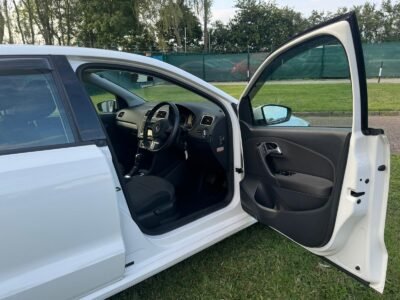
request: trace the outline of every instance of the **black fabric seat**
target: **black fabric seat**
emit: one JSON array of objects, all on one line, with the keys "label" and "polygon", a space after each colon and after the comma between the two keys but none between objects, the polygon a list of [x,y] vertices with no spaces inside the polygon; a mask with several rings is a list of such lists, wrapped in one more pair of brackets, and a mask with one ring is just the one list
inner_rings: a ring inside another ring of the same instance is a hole
[{"label": "black fabric seat", "polygon": [[175,189],[173,185],[163,178],[155,176],[135,176],[125,185],[129,194],[129,200],[130,208],[137,217],[142,226],[149,228],[153,228],[162,224],[169,220],[177,218],[175,200]]}]

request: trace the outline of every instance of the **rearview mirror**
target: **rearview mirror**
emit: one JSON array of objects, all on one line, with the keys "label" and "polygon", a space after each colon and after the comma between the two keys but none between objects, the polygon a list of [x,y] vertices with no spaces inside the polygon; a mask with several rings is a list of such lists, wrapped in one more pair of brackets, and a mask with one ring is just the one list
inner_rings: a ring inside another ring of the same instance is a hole
[{"label": "rearview mirror", "polygon": [[274,125],[283,123],[289,121],[292,115],[291,110],[289,107],[278,105],[269,104],[267,105],[262,106],[262,113],[264,120],[265,121],[267,125]]},{"label": "rearview mirror", "polygon": [[99,112],[104,113],[111,113],[116,111],[116,101],[114,100],[106,100],[97,104],[97,108]]}]

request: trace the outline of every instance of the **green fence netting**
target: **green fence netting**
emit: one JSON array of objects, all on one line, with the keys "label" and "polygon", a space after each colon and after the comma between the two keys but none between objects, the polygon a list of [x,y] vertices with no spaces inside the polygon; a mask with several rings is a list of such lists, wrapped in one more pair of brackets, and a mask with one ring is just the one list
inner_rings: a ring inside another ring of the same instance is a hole
[{"label": "green fence netting", "polygon": [[[185,54],[178,53],[164,55],[163,60],[209,82],[224,82],[247,81],[254,73],[268,55],[268,53],[209,54]],[[344,78],[348,77],[347,63],[346,58],[341,47],[329,46],[314,48],[294,58],[290,65],[291,69],[285,73],[281,73],[282,78],[290,79],[298,73],[305,74],[307,78],[316,79]],[[391,43],[371,44],[364,44],[363,46],[367,78],[371,78],[378,77],[380,67],[383,66],[382,71],[382,77],[389,78],[400,78],[400,42],[389,42]],[[296,73],[292,70],[298,70]]]}]

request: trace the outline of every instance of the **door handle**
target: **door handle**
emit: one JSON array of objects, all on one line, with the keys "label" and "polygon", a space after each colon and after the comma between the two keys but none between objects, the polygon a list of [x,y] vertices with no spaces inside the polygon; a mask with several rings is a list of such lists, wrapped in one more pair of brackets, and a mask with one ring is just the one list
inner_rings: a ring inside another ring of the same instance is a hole
[{"label": "door handle", "polygon": [[271,154],[280,155],[282,155],[283,154],[280,148],[277,143],[271,142],[265,142],[258,146],[260,153],[265,157]]},{"label": "door handle", "polygon": [[282,155],[282,152],[280,148],[277,143],[272,142],[270,143],[265,143],[266,149],[266,151],[267,155],[273,154]]}]

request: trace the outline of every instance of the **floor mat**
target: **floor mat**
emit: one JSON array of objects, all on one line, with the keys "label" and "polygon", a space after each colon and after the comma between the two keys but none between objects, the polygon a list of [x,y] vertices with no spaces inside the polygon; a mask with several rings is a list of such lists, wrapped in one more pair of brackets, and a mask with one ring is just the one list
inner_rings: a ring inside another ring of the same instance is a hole
[{"label": "floor mat", "polygon": [[178,209],[182,216],[185,216],[197,211],[201,210],[223,201],[227,194],[227,190],[226,175],[220,172],[212,172],[205,170],[201,171],[197,170],[197,173],[191,172],[186,174],[184,182],[176,187],[176,193]]}]

